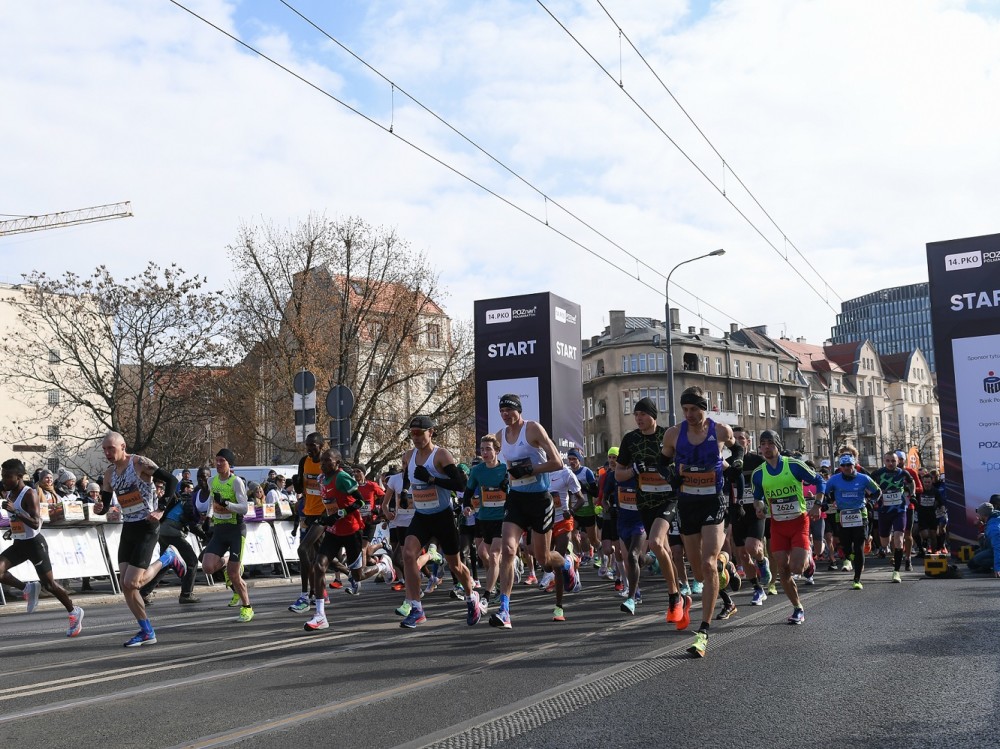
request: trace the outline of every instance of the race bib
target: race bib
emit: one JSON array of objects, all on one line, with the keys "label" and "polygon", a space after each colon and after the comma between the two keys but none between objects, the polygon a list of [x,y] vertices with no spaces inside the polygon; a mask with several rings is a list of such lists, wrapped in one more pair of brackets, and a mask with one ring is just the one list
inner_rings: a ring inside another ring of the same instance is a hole
[{"label": "race bib", "polygon": [[636,512],[638,511],[637,502],[637,493],[635,489],[630,489],[618,488],[618,503],[620,509]]},{"label": "race bib", "polygon": [[863,525],[863,518],[861,510],[846,510],[840,512],[840,525],[845,528],[860,527]]},{"label": "race bib", "polygon": [[500,489],[483,489],[482,494],[482,506],[485,508],[504,508],[506,500],[506,495],[504,491]]},{"label": "race bib", "polygon": [[416,508],[423,510],[436,510],[439,506],[439,499],[437,491],[433,486],[422,485],[419,489],[415,484],[412,489],[412,494]]},{"label": "race bib", "polygon": [[927,508],[934,507],[936,502],[936,497],[933,495],[921,495],[920,500],[920,506]]},{"label": "race bib", "polygon": [[638,476],[638,480],[640,488],[644,493],[666,493],[670,491],[671,487],[665,478],[657,471],[643,471]]},{"label": "race bib", "polygon": [[893,507],[902,505],[903,501],[902,492],[885,492],[883,495],[883,507]]},{"label": "race bib", "polygon": [[12,538],[23,540],[26,538],[26,531],[24,522],[20,520],[15,520],[11,517],[10,524]]},{"label": "race bib", "polygon": [[801,505],[797,500],[783,502],[776,502],[772,503],[771,508],[772,517],[777,520],[785,520],[797,518],[802,514]]},{"label": "race bib", "polygon": [[555,508],[562,508],[563,505],[562,496],[560,493],[553,491],[551,493]]},{"label": "race bib", "polygon": [[145,504],[139,490],[136,489],[117,496],[119,505],[121,506],[123,515],[127,516],[141,513],[145,511]]},{"label": "race bib", "polygon": [[691,495],[712,495],[717,493],[717,478],[714,470],[707,471],[694,467],[682,466],[681,471],[681,492]]},{"label": "race bib", "polygon": [[754,504],[754,497],[753,490],[752,486],[746,486],[744,489],[743,495],[741,499],[742,504],[746,505],[750,505]]},{"label": "race bib", "polygon": [[[511,485],[518,487],[530,486],[538,482],[538,476],[532,475],[519,478],[511,478]],[[528,467],[533,466],[530,457],[526,457],[510,461],[510,468]]]}]

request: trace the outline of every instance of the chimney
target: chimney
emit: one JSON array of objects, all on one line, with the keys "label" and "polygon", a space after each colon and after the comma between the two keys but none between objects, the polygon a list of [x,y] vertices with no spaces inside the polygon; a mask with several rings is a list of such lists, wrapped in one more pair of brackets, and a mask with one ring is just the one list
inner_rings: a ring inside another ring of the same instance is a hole
[{"label": "chimney", "polygon": [[620,310],[612,310],[609,312],[610,320],[610,337],[614,339],[618,338],[625,334],[626,330],[625,323],[625,312]]},{"label": "chimney", "polygon": [[679,308],[670,308],[669,312],[670,322],[670,326],[672,331],[681,331],[681,326],[679,320]]},{"label": "chimney", "polygon": [[600,339],[600,335],[595,335],[591,337],[591,346],[597,346]]},{"label": "chimney", "polygon": [[696,333],[696,327],[694,326],[689,326],[688,329],[688,334],[693,335]]},{"label": "chimney", "polygon": [[730,323],[730,334],[734,334],[738,332],[739,329],[738,324],[734,323]]},{"label": "chimney", "polygon": [[701,328],[699,331],[700,335],[706,336],[710,336],[710,332],[708,328]]},{"label": "chimney", "polygon": [[807,342],[807,338],[801,336],[796,338],[796,343],[802,344]]}]

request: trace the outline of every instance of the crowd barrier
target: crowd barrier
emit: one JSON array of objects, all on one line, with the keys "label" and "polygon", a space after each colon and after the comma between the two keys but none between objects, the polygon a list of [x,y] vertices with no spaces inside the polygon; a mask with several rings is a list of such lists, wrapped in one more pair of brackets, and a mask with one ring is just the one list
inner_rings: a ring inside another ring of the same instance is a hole
[{"label": "crowd barrier", "polygon": [[[53,570],[55,580],[109,576],[114,594],[121,594],[117,558],[122,529],[121,521],[68,520],[43,523],[42,533],[47,543]],[[244,565],[279,565],[285,578],[290,577],[288,562],[298,562],[298,536],[295,523],[289,519],[278,520],[247,518],[247,529]],[[38,581],[38,576],[34,568],[28,561],[8,570],[15,577],[24,581]],[[196,536],[190,534],[185,538],[200,555],[204,547]],[[0,538],[0,552],[9,547],[13,541]],[[6,604],[2,585],[0,586],[0,604]],[[158,546],[151,557],[151,561],[159,556]],[[210,586],[215,584],[206,574],[206,581]]]}]

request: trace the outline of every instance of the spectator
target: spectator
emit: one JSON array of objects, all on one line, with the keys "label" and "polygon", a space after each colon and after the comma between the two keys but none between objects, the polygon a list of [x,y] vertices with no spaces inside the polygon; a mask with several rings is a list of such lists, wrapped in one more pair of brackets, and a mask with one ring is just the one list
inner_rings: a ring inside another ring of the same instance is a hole
[{"label": "spectator", "polygon": [[1000,510],[996,509],[990,502],[983,502],[976,511],[980,521],[984,523],[984,530],[980,549],[967,564],[972,572],[990,573],[995,577],[1000,577]]},{"label": "spectator", "polygon": [[79,500],[76,490],[77,480],[75,475],[67,469],[64,468],[59,470],[58,475],[55,480],[55,492],[59,498],[71,500]]},{"label": "spectator", "polygon": [[47,469],[40,469],[38,472],[38,480],[35,489],[38,496],[39,504],[54,504],[58,502],[58,497],[55,491],[54,475],[53,472]]}]

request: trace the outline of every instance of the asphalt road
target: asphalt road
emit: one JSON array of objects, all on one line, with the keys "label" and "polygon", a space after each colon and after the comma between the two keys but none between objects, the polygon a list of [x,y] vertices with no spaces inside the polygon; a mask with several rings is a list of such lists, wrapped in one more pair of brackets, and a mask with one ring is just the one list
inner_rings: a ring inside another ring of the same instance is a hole
[{"label": "asphalt road", "polygon": [[414,631],[402,630],[393,610],[402,597],[379,584],[366,584],[359,598],[331,590],[330,629],[312,634],[301,629],[309,615],[288,612],[298,586],[258,582],[252,591],[257,617],[249,624],[237,623],[224,589],[199,589],[202,604],[181,607],[174,587],[164,589],[150,610],[159,643],[129,650],[121,646],[137,629],[122,602],[109,596],[78,597],[86,612],[82,635],[67,640],[65,613],[49,598],[29,617],[20,601],[0,608],[0,661],[2,668],[0,735],[4,747],[290,747],[536,747],[742,746],[747,747],[999,747],[1000,581],[990,579],[930,580],[917,568],[892,585],[885,561],[874,561],[861,592],[850,591],[848,573],[818,573],[816,586],[803,589],[807,623],[796,627],[784,623],[791,610],[783,594],[753,608],[746,590],[736,595],[739,613],[727,622],[714,623],[706,659],[691,659],[684,652],[693,635],[663,621],[666,597],[662,581],[647,579],[636,617],[623,614],[611,585],[585,569],[583,592],[567,598],[566,623],[551,623],[552,595],[524,588],[515,591],[511,631],[465,625],[465,607],[441,589],[424,601],[429,620]]}]

